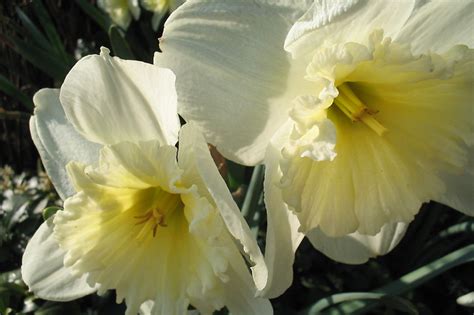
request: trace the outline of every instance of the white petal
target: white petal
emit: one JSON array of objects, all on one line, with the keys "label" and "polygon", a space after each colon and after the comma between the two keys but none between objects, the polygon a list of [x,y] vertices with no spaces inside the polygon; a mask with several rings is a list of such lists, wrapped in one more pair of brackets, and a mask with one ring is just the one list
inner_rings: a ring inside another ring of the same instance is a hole
[{"label": "white petal", "polygon": [[404,235],[408,225],[403,223],[393,223],[384,225],[380,232],[374,236],[364,235],[357,233],[353,233],[346,236],[338,237],[334,238],[326,236],[320,229],[315,229],[309,232],[307,236],[315,248],[323,253],[331,259],[348,264],[361,264],[366,262],[371,258],[388,253],[400,242]]},{"label": "white petal", "polygon": [[73,160],[85,163],[92,163],[98,159],[100,145],[90,142],[85,139],[78,133],[67,119],[59,100],[59,90],[49,89],[42,89],[36,93],[33,99],[35,106],[35,112],[30,121],[30,129],[33,140],[39,152],[45,168],[61,198],[64,199],[72,195],[75,191],[67,175],[65,167],[67,163]]},{"label": "white petal", "polygon": [[265,285],[267,276],[267,271],[263,256],[258,246],[256,241],[253,237],[249,227],[233,199],[210,154],[208,148],[204,139],[193,123],[188,123],[181,129],[180,138],[180,147],[178,161],[182,169],[195,168],[210,194],[214,200],[227,227],[231,235],[241,242],[244,250],[249,256],[254,265],[251,267],[255,283],[259,290]]},{"label": "white petal", "polygon": [[254,165],[263,159],[265,148],[271,136],[286,119],[288,109],[292,99],[300,93],[295,92],[306,84],[290,79],[292,71],[289,56],[282,48],[285,36],[291,24],[307,8],[306,1],[277,4],[273,1],[202,1],[186,2],[170,16],[166,23],[164,34],[160,42],[163,53],[155,55],[155,63],[170,68],[176,73],[180,107],[179,112],[187,120],[194,120],[205,136],[224,156],[247,165]]},{"label": "white petal", "polygon": [[458,304],[467,307],[474,307],[474,292],[470,292],[457,298],[456,301]]},{"label": "white petal", "polygon": [[262,295],[271,298],[281,295],[291,284],[293,280],[293,267],[294,257],[296,250],[305,235],[298,232],[299,222],[297,218],[288,208],[284,202],[278,185],[281,175],[278,165],[280,157],[280,152],[275,146],[270,145],[267,150],[265,158],[265,168],[264,195],[267,212],[267,227],[265,257],[269,275],[267,284],[262,291]]},{"label": "white petal", "polygon": [[68,74],[61,89],[60,98],[67,116],[79,132],[83,134],[88,140],[104,144],[113,144],[123,141],[130,141],[134,142],[159,139],[162,144],[176,144],[179,127],[179,120],[177,114],[176,94],[174,84],[175,76],[170,70],[157,67],[153,65],[137,61],[123,60],[116,57],[110,57],[107,48],[102,48],[100,56],[96,55],[87,56],[79,61]]},{"label": "white petal", "polygon": [[67,301],[76,299],[92,293],[97,290],[89,286],[86,281],[86,275],[79,277],[72,276],[69,270],[63,264],[65,252],[59,247],[53,236],[53,216],[41,225],[27,245],[23,256],[21,272],[24,281],[32,292],[39,297],[43,299],[55,301]]},{"label": "white petal", "polygon": [[[139,310],[139,314],[142,315],[150,315],[152,314],[152,310],[154,305],[154,301],[150,300],[148,300],[142,304]],[[200,315],[200,312],[197,310],[188,310],[186,314],[189,315]]]},{"label": "white petal", "polygon": [[105,12],[109,15],[112,21],[124,29],[127,29],[131,21],[131,13],[130,15],[128,4],[122,1],[108,0],[98,0],[97,5]]},{"label": "white petal", "polygon": [[434,0],[421,7],[410,19],[400,32],[395,39],[398,41],[409,43],[412,49],[415,54],[431,52],[443,52],[455,45],[464,44],[474,48],[474,38],[473,34],[474,20],[474,2],[470,0],[452,0],[448,1]]},{"label": "white petal", "polygon": [[341,0],[337,1],[331,0],[321,0],[315,2],[309,11],[295,23],[289,32],[285,42],[285,49],[292,53],[294,57],[304,55],[314,50],[326,40],[334,43],[343,42],[357,42],[364,43],[367,39],[368,34],[377,29],[382,29],[387,37],[397,33],[410,15],[414,9],[415,1],[387,1],[383,0],[361,1],[353,0],[349,1]]},{"label": "white petal", "polygon": [[259,298],[255,296],[255,286],[242,258],[237,256],[235,260],[231,261],[232,266],[230,266],[226,273],[229,277],[229,281],[223,284],[225,304],[229,310],[230,313],[234,315],[262,315],[273,314],[273,310],[271,304],[267,299]]},{"label": "white petal", "polygon": [[145,302],[141,305],[139,312],[140,315],[150,315],[152,311],[154,305],[154,301],[150,300],[149,300]]},{"label": "white petal", "polygon": [[446,186],[446,192],[438,201],[445,204],[470,216],[474,216],[474,184],[473,180],[474,176],[474,148],[472,145],[469,149],[468,161],[468,165],[466,165],[462,174],[444,174],[442,177]]},{"label": "white petal", "polygon": [[128,7],[132,15],[135,20],[138,20],[140,15],[140,10],[139,1],[137,0],[128,0]]},{"label": "white petal", "polygon": [[178,177],[180,173],[176,164],[176,148],[171,146],[156,147],[157,142],[147,142],[143,147],[130,142],[103,148],[111,152],[102,152],[99,167],[82,167],[73,163],[68,168],[79,192],[65,201],[64,210],[55,215],[55,237],[67,252],[64,264],[79,274],[89,273],[88,282],[100,284],[99,294],[109,289],[116,289],[117,302],[126,299],[128,315],[135,315],[144,301],[152,299],[155,303],[153,314],[183,314],[190,303],[199,309],[202,305],[194,305],[194,298],[205,301],[203,307],[211,310],[223,307],[221,290],[213,290],[224,276],[228,265],[226,252],[232,249],[239,252],[211,198],[199,195],[191,184]]}]

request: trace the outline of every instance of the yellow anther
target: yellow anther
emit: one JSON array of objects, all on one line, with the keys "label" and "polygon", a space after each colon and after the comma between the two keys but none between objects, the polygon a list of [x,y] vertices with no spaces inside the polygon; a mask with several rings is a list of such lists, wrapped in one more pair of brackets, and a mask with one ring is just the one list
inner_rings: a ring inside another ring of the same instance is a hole
[{"label": "yellow anther", "polygon": [[361,121],[374,131],[381,136],[388,130],[372,116],[378,112],[373,110],[372,110],[365,106],[362,102],[352,90],[348,84],[343,84],[338,87],[339,94],[334,101],[334,104],[348,117],[354,122]]},{"label": "yellow anther", "polygon": [[145,212],[147,213],[138,216],[134,216],[135,219],[139,219],[139,221],[135,223],[135,225],[139,225],[144,224],[144,226],[138,236],[140,238],[141,238],[143,229],[148,225],[148,222],[151,222],[152,226],[152,233],[154,238],[156,235],[157,230],[158,226],[166,227],[167,226],[164,221],[165,219],[165,215],[161,213],[160,209],[156,207]]},{"label": "yellow anther", "polygon": [[136,219],[135,225],[142,225],[142,226],[138,233],[136,238],[139,240],[143,239],[148,236],[152,232],[153,237],[155,237],[158,231],[158,227],[167,227],[165,220],[172,221],[171,217],[175,211],[184,209],[184,205],[182,202],[179,194],[172,194],[158,188],[154,193],[154,198],[153,207],[133,217]]}]

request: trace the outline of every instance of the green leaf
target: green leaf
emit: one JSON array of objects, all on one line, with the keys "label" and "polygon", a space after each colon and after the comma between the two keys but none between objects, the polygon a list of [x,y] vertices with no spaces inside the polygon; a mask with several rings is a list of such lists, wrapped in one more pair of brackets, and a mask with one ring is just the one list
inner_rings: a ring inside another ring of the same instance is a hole
[{"label": "green leaf", "polygon": [[231,191],[234,190],[238,189],[240,186],[244,184],[245,180],[246,167],[228,160],[226,160],[227,168],[228,170],[227,177],[228,184]]},{"label": "green leaf", "polygon": [[92,19],[106,32],[108,32],[111,24],[112,24],[110,18],[106,15],[100,11],[94,6],[92,4],[85,0],[75,0],[75,1],[82,10]]},{"label": "green leaf", "polygon": [[[12,309],[12,305],[18,305],[21,300],[26,294],[26,288],[18,284],[11,282],[2,282],[0,285],[0,314],[17,314],[16,310]],[[8,273],[7,273],[1,274],[3,279]]]},{"label": "green leaf", "polygon": [[43,210],[43,214],[42,214],[44,221],[45,221],[55,214],[58,211],[62,210],[62,208],[55,206],[50,206],[52,207],[48,207]]},{"label": "green leaf", "polygon": [[25,294],[25,289],[21,286],[15,283],[9,282],[8,283],[4,283],[1,285],[0,286],[0,296],[2,293],[9,292],[10,294],[11,295],[21,295]]},{"label": "green leaf", "polygon": [[49,41],[59,57],[66,63],[72,65],[72,58],[69,56],[67,54],[64,47],[59,35],[53,22],[41,0],[36,0],[32,2],[32,6],[39,21],[49,40]]},{"label": "green leaf", "polygon": [[[154,52],[158,51],[158,41],[155,37],[155,44],[153,45],[154,49],[151,49],[147,44],[149,40],[148,39],[147,35],[143,33],[140,28],[131,27],[127,29],[126,34],[126,40],[128,44],[131,48],[133,47],[132,51],[134,54],[137,60],[139,60],[151,63],[153,62],[153,58]],[[140,21],[139,26],[143,25],[142,21]]]},{"label": "green leaf", "polygon": [[70,68],[70,66],[47,51],[37,46],[32,43],[28,43],[24,41],[14,37],[8,39],[14,44],[14,50],[28,61],[48,75],[55,79],[62,82]]},{"label": "green leaf", "polygon": [[6,94],[18,100],[24,107],[28,112],[32,112],[34,108],[34,103],[33,105],[32,99],[25,94],[9,81],[7,78],[0,74],[0,90],[4,92]]},{"label": "green leaf", "polygon": [[77,303],[73,301],[64,303],[52,302],[48,302],[44,304],[41,308],[36,311],[35,310],[35,315],[61,315],[65,314],[72,315],[79,315],[81,314],[80,309]]},{"label": "green leaf", "polygon": [[29,33],[30,37],[37,45],[46,50],[50,49],[47,38],[40,31],[29,18],[20,8],[16,7],[16,11],[19,18],[22,22],[22,24],[26,29]]},{"label": "green leaf", "polygon": [[381,293],[365,292],[345,292],[347,293],[334,294],[329,297],[322,299],[317,302],[308,310],[303,312],[302,314],[306,314],[311,315],[320,314],[321,311],[333,305],[348,301],[357,300],[369,300],[380,299],[385,295]]},{"label": "green leaf", "polygon": [[[436,257],[439,257],[444,254],[451,251],[456,248],[468,237],[474,232],[474,221],[467,221],[452,226],[438,233],[435,237],[431,237],[418,252],[418,259],[414,260],[414,264],[420,265]],[[457,236],[456,239],[452,237]]]},{"label": "green leaf", "polygon": [[465,222],[454,225],[442,231],[434,238],[427,243],[426,247],[428,247],[442,240],[454,235],[459,234],[470,233],[474,232],[474,221],[467,221],[469,222]]},{"label": "green leaf", "polygon": [[[395,302],[399,302],[396,307],[402,307],[405,311],[414,313],[411,303],[401,303],[401,300],[394,297],[411,291],[422,284],[450,269],[456,266],[466,263],[474,261],[474,245],[470,245],[453,252],[409,273],[394,281],[371,292],[355,292],[335,294],[318,301],[308,309],[302,311],[300,314],[363,314],[369,311],[379,304],[382,303],[388,304],[393,307]],[[331,308],[323,312],[321,311],[331,306]]]},{"label": "green leaf", "polygon": [[380,298],[380,303],[382,303],[389,308],[400,312],[407,313],[413,315],[418,315],[419,313],[415,306],[409,301],[408,300],[401,297],[395,296],[385,295]]},{"label": "green leaf", "polygon": [[[373,291],[376,293],[382,293],[388,295],[400,295],[409,292],[422,284],[439,275],[452,268],[462,264],[474,261],[474,245],[469,245],[453,252],[419,268],[403,276],[387,285]],[[365,313],[374,307],[377,304],[363,303],[362,304],[354,305],[349,304],[350,311],[356,314],[361,314]]]},{"label": "green leaf", "polygon": [[109,29],[109,37],[114,55],[115,55],[123,59],[130,59],[134,61],[135,57],[130,48],[127,42],[124,37],[126,36],[121,29],[117,25],[112,25]]}]

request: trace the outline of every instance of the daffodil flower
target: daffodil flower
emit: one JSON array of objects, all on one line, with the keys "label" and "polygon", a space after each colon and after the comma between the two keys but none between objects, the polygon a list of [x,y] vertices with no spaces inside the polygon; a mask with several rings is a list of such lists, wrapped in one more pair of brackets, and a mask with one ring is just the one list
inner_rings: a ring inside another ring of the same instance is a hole
[{"label": "daffodil flower", "polygon": [[[64,202],[64,208],[42,224],[27,246],[23,259],[22,276],[30,290],[42,298],[57,301],[67,301],[95,292],[101,293],[115,289],[118,303],[125,299],[128,314],[146,313],[151,314],[186,314],[190,303],[204,315],[226,306],[234,314],[272,314],[269,300],[255,298],[255,283],[262,283],[261,274],[266,275],[263,257],[245,222],[217,170],[202,136],[191,122],[181,129],[176,110],[175,76],[170,70],[140,62],[110,57],[107,49],[103,48],[101,54],[86,57],[79,61],[67,76],[60,90],[43,89],[34,96],[35,113],[30,122],[31,132],[47,171]],[[253,273],[253,279],[239,250],[240,245],[248,257]],[[175,147],[179,133],[179,149]]]},{"label": "daffodil flower", "polygon": [[152,26],[153,30],[157,30],[162,19],[167,12],[171,12],[175,10],[179,6],[185,2],[185,0],[141,0],[141,4],[145,9],[154,13],[152,20]]},{"label": "daffodil flower", "polygon": [[220,1],[187,2],[172,14],[166,24],[161,44],[163,54],[156,56],[156,63],[169,67],[177,74],[177,88],[181,114],[188,120],[194,120],[210,142],[228,158],[247,165],[254,165],[264,160],[266,166],[265,197],[268,214],[266,258],[270,274],[264,293],[275,297],[290,285],[294,251],[305,234],[315,247],[334,259],[349,263],[360,263],[392,249],[403,235],[406,227],[419,210],[422,203],[434,200],[447,204],[469,215],[474,215],[473,160],[473,38],[474,5],[472,1],[305,1]]},{"label": "daffodil flower", "polygon": [[140,15],[140,8],[138,0],[98,0],[97,5],[105,12],[110,16],[111,20],[122,28],[126,30],[129,26],[132,20],[132,16],[136,20],[138,20]]}]

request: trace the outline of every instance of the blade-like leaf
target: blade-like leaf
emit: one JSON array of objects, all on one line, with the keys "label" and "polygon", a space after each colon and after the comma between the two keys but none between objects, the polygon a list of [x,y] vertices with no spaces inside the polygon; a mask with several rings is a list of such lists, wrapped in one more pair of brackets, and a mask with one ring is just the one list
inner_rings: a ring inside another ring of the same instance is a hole
[{"label": "blade-like leaf", "polygon": [[48,50],[51,48],[48,42],[48,40],[34,24],[30,19],[20,8],[16,7],[16,11],[19,18],[22,22],[22,24],[28,32],[30,36],[30,37],[37,45],[46,50]]},{"label": "blade-like leaf", "polygon": [[[370,292],[355,292],[335,294],[326,298],[319,300],[309,308],[299,313],[303,314],[364,314],[372,309],[380,303],[387,302],[387,297],[400,295],[408,292],[412,290],[431,279],[456,266],[466,263],[474,261],[474,245],[469,245],[464,247],[419,268],[384,286]],[[322,310],[331,307],[331,308],[322,312]],[[392,302],[395,300],[388,298]]]},{"label": "blade-like leaf", "polygon": [[454,225],[442,231],[425,246],[427,247],[435,243],[440,240],[444,239],[453,235],[463,233],[470,233],[474,232],[474,221],[467,221],[469,222],[465,222]]},{"label": "blade-like leaf", "polygon": [[62,81],[66,75],[70,68],[70,66],[63,61],[59,59],[56,55],[53,55],[41,48],[37,46],[32,43],[27,43],[24,41],[17,38],[10,38],[10,40],[14,45],[14,50],[35,66],[53,78],[57,80]]},{"label": "blade-like leaf", "polygon": [[52,216],[58,211],[62,210],[62,208],[55,206],[50,206],[52,207],[48,207],[43,210],[43,214],[42,215],[45,222],[47,220]]},{"label": "blade-like leaf", "polygon": [[333,305],[348,301],[359,300],[378,300],[386,295],[381,293],[365,292],[347,292],[345,293],[335,294],[329,297],[320,300],[313,305],[309,310],[300,314],[306,314],[311,315],[320,314],[321,311]]},{"label": "blade-like leaf", "polygon": [[33,103],[30,97],[29,97],[21,91],[7,79],[7,78],[0,74],[0,90],[4,92],[6,94],[16,99],[21,102],[21,103],[28,112],[32,112],[32,111],[34,107]]},{"label": "blade-like leaf", "polygon": [[381,303],[394,310],[413,315],[418,315],[419,313],[415,306],[409,300],[396,296],[384,295],[380,300]]},{"label": "blade-like leaf", "polygon": [[91,18],[106,32],[108,32],[111,24],[110,18],[107,16],[86,0],[75,0],[75,1],[82,10]]},{"label": "blade-like leaf", "polygon": [[53,22],[41,0],[37,0],[32,2],[32,6],[38,19],[52,46],[56,52],[59,57],[66,63],[72,66],[72,57],[68,56],[59,35]]},{"label": "blade-like leaf", "polygon": [[109,38],[111,43],[112,49],[115,55],[123,59],[135,59],[135,57],[130,48],[126,40],[125,40],[123,31],[117,26],[116,25],[112,25],[109,30],[108,35],[109,33]]}]

